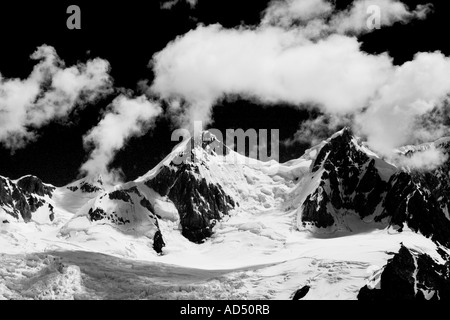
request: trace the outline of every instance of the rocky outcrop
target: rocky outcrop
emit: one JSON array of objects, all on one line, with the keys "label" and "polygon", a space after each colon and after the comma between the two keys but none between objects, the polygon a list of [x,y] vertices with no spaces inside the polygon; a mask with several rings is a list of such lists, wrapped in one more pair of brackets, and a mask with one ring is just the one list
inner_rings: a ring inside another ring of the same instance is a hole
[{"label": "rocky outcrop", "polygon": [[32,176],[27,176],[14,183],[9,178],[0,177],[0,206],[4,211],[16,219],[22,218],[26,222],[31,221],[33,212],[34,214],[41,206],[48,205],[49,211],[49,218],[52,222],[54,218],[53,206],[44,198],[46,196],[51,198],[55,187],[43,183],[39,178]]},{"label": "rocky outcrop", "polygon": [[17,181],[17,185],[21,190],[27,194],[35,194],[43,197],[43,196],[47,195],[47,196],[51,197],[53,193],[56,188],[52,186],[44,184],[41,179],[38,178],[34,176],[26,176]]},{"label": "rocky outcrop", "polygon": [[158,229],[155,234],[153,239],[154,245],[153,243],[153,248],[157,253],[161,254],[162,252],[162,248],[165,247],[165,243],[162,236],[161,232]]},{"label": "rocky outcrop", "polygon": [[191,241],[196,243],[200,243],[213,234],[212,230],[217,220],[222,219],[223,215],[227,215],[230,210],[234,208],[236,204],[232,197],[226,194],[221,185],[209,182],[200,173],[200,166],[205,165],[202,161],[194,161],[190,160],[177,165],[172,162],[168,165],[162,166],[156,176],[145,182],[146,185],[156,191],[162,196],[167,196],[175,205],[179,213],[182,230],[182,234]]},{"label": "rocky outcrop", "polygon": [[310,289],[310,286],[306,285],[296,291],[293,296],[292,300],[299,300],[305,297],[308,293]]},{"label": "rocky outcrop", "polygon": [[377,208],[382,201],[387,187],[387,182],[383,180],[376,166],[376,161],[373,157],[369,157],[358,144],[358,142],[349,129],[346,128],[331,138],[320,150],[311,168],[311,175],[321,175],[319,186],[303,201],[302,216],[302,221],[310,223],[319,228],[335,226],[343,215],[355,213],[362,218],[375,214]]},{"label": "rocky outcrop", "polygon": [[[363,147],[351,133],[350,129],[344,129],[326,142],[319,152],[311,168],[311,175],[321,175],[318,187],[307,196],[302,206],[302,223],[310,223],[319,228],[325,228],[339,225],[343,217],[349,214],[356,214],[362,219],[372,215],[374,222],[384,222],[396,227],[401,231],[406,226],[446,246],[450,246],[450,218],[448,212],[450,201],[450,160],[434,170],[417,170],[397,169],[367,153]],[[382,164],[383,169],[391,168],[392,173],[388,181],[384,180],[378,168],[377,162]],[[449,141],[436,145],[448,155],[450,150]],[[408,155],[423,151],[425,146],[416,150],[412,149],[408,151]]]},{"label": "rocky outcrop", "polygon": [[212,230],[216,221],[221,219],[223,215],[228,214],[231,209],[235,207],[235,202],[230,196],[226,194],[220,185],[207,182],[205,178],[199,176],[198,164],[192,163],[184,163],[179,166],[171,168],[164,166],[156,177],[146,182],[146,185],[156,191],[163,196],[167,196],[175,205],[180,215],[180,219],[183,235],[191,241],[201,243],[206,238],[212,236]]},{"label": "rocky outcrop", "polygon": [[358,295],[358,300],[375,301],[398,300],[450,300],[450,263],[449,256],[442,250],[437,251],[445,263],[441,264],[428,255],[411,250],[402,245],[400,250],[393,258],[388,261],[381,274],[378,285],[374,288],[370,288],[366,285],[360,291]]},{"label": "rocky outcrop", "polygon": [[74,182],[65,187],[72,192],[78,192],[76,191],[86,194],[92,194],[99,193],[104,191],[103,179],[101,175],[97,175],[99,176],[89,176],[82,179]]},{"label": "rocky outcrop", "polygon": [[[134,235],[145,235],[153,240],[153,247],[156,252],[161,253],[165,243],[159,228],[158,218],[154,212],[152,204],[146,197],[136,186],[129,186],[109,192],[106,192],[98,196],[92,203],[85,213],[81,211],[80,215],[86,216],[90,222],[110,225],[119,230],[126,233],[130,232]],[[70,228],[70,221],[67,227]]]},{"label": "rocky outcrop", "polygon": [[[173,153],[173,159],[166,163],[160,166],[158,172],[149,179],[145,180],[146,185],[161,195],[170,199],[173,203],[179,213],[183,236],[195,243],[200,243],[213,234],[213,228],[218,220],[219,220],[237,205],[232,197],[226,193],[220,184],[211,182],[212,181],[202,174],[205,171],[214,176],[214,172],[210,172],[208,166],[208,158],[216,148],[222,148],[226,155],[229,150],[212,135],[208,132],[204,132],[201,140],[190,139],[184,150],[179,150],[178,154]],[[183,159],[183,161],[174,161],[177,160]]]},{"label": "rocky outcrop", "polygon": [[[449,177],[442,176],[443,180],[434,172],[400,172],[392,177],[389,183],[389,188],[383,205],[384,209],[383,213],[377,219],[389,217],[392,225],[399,226],[401,231],[405,225],[413,230],[433,239],[434,240],[449,247],[450,245],[450,221],[446,215],[448,203],[446,188],[449,182]],[[448,173],[448,169],[444,170]]]}]

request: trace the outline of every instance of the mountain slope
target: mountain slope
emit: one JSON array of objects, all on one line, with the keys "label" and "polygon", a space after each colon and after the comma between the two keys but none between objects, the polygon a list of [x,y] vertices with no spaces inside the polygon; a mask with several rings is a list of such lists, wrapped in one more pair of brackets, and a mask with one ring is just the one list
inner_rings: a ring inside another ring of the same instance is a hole
[{"label": "mountain slope", "polygon": [[[171,200],[178,211],[182,228],[183,235],[193,242],[200,243],[212,235],[215,224],[234,210],[245,210],[251,207],[268,208],[276,201],[277,193],[263,188],[262,184],[271,185],[275,184],[269,173],[271,164],[264,164],[256,160],[252,160],[238,154],[222,144],[217,138],[208,132],[203,132],[201,138],[184,140],[176,149],[154,169],[136,181],[144,184],[162,196]],[[216,152],[220,148],[224,152]]]},{"label": "mountain slope", "polygon": [[65,210],[74,214],[85,205],[87,201],[96,197],[105,191],[105,187],[103,182],[102,175],[96,176],[89,176],[76,181],[71,183],[66,186],[56,189],[54,193],[54,199],[58,207],[64,208]]},{"label": "mountain slope", "polygon": [[[401,232],[405,226],[447,246],[450,244],[450,221],[448,213],[450,184],[449,170],[450,162],[446,162],[434,170],[412,170],[408,168],[397,168],[380,158],[368,149],[347,129],[343,129],[319,146],[309,174],[299,183],[297,200],[299,228],[312,226],[314,230],[323,232],[348,231],[371,228],[382,228],[389,225]],[[448,154],[448,144],[441,141],[436,145]],[[407,153],[422,152],[427,149],[423,146],[416,149],[409,148]]]},{"label": "mountain slope", "polygon": [[298,212],[300,228],[309,226],[330,232],[346,230],[351,230],[355,228],[355,221],[373,221],[375,217],[381,214],[380,205],[383,201],[390,176],[398,170],[393,166],[385,162],[364,146],[353,136],[350,130],[346,128],[334,135],[319,147],[310,169],[310,173],[301,180],[297,188],[299,195],[297,202],[300,207]]},{"label": "mountain slope", "polygon": [[17,221],[31,222],[33,219],[41,222],[46,221],[53,221],[54,217],[54,208],[55,204],[51,198],[56,187],[43,183],[39,178],[29,175],[14,181],[4,177],[0,176],[0,213],[3,212],[2,216],[3,222],[7,221],[11,218]]}]

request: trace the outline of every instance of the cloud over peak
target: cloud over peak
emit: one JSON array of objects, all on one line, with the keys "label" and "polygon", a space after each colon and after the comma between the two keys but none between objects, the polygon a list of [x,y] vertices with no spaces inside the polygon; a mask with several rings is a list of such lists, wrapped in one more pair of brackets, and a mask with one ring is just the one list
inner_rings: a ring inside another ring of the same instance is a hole
[{"label": "cloud over peak", "polygon": [[[331,2],[323,0],[282,0],[272,2],[263,14],[261,24],[255,27],[244,26],[228,29],[216,24],[207,26],[202,25],[169,43],[162,51],[154,55],[152,62],[155,79],[150,89],[151,93],[170,101],[183,100],[185,124],[200,120],[206,122],[210,120],[211,108],[217,100],[228,95],[239,95],[252,98],[264,103],[271,104],[279,102],[302,108],[309,105],[319,109],[329,119],[335,119],[333,127],[339,126],[339,118],[351,123],[356,133],[366,137],[371,147],[387,157],[392,157],[395,148],[407,143],[420,141],[420,137],[434,138],[437,132],[418,126],[417,120],[435,108],[440,108],[450,89],[450,59],[439,52],[429,53],[418,53],[413,60],[399,66],[395,65],[388,53],[370,54],[363,51],[357,35],[372,31],[367,22],[370,17],[371,8],[379,8],[380,27],[387,27],[397,22],[406,23],[414,19],[424,19],[431,10],[431,5],[419,5],[414,10],[398,0],[356,0],[345,10],[338,10]],[[301,127],[302,132],[324,131],[322,121],[310,123]],[[172,103],[178,110],[181,103]]]}]

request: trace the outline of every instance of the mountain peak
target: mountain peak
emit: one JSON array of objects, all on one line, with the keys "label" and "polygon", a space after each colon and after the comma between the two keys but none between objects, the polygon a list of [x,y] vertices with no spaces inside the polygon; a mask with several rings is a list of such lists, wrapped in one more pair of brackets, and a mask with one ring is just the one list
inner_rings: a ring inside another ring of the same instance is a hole
[{"label": "mountain peak", "polygon": [[331,140],[340,137],[344,139],[347,139],[351,140],[354,136],[353,137],[353,132],[351,128],[349,127],[344,127],[344,128],[332,135],[330,139],[328,140]]}]

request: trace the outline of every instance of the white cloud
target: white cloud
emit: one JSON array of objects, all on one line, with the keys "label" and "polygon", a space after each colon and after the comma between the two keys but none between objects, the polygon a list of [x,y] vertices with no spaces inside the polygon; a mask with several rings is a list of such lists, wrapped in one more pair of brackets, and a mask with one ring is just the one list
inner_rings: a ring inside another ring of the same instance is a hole
[{"label": "white cloud", "polygon": [[240,94],[257,98],[266,103],[272,103],[281,101],[298,105],[306,103],[320,104],[328,113],[346,113],[365,106],[380,86],[386,82],[392,71],[392,60],[386,55],[370,55],[361,51],[357,39],[340,35],[333,35],[321,40],[314,42],[299,35],[295,30],[289,31],[274,27],[262,27],[257,30],[243,29],[225,29],[218,25],[205,26],[201,26],[172,42],[161,52],[154,56],[153,63],[156,77],[151,89],[161,97],[165,99],[181,98],[189,102],[191,107],[186,113],[190,121],[199,120],[208,121],[210,108],[216,100],[227,94]]},{"label": "white cloud", "polygon": [[81,170],[84,174],[93,175],[102,174],[106,182],[113,183],[117,182],[118,178],[114,170],[109,170],[108,166],[112,161],[117,152],[124,147],[129,138],[143,135],[150,130],[155,118],[161,114],[162,110],[158,104],[149,100],[144,96],[136,98],[129,98],[123,95],[119,95],[112,103],[97,126],[90,130],[88,134],[83,137],[84,143],[87,149],[93,146],[94,148],[91,152],[88,161],[82,165]]},{"label": "white cloud", "polygon": [[317,18],[329,16],[333,11],[334,7],[329,1],[323,0],[287,0],[285,1],[273,0],[265,11],[262,21],[263,24],[279,25],[285,27],[290,27],[295,22],[303,23]]},{"label": "white cloud", "polygon": [[[423,4],[412,11],[405,4],[395,0],[359,0],[343,11],[339,11],[326,0],[287,0],[272,2],[264,14],[261,25],[254,27],[243,26],[228,30],[218,25],[200,26],[168,44],[162,51],[154,55],[151,64],[155,73],[155,79],[150,89],[151,93],[170,101],[176,107],[174,113],[179,114],[182,108],[186,125],[195,121],[209,122],[211,109],[216,100],[230,94],[253,98],[268,104],[283,102],[302,108],[306,105],[315,106],[330,119],[353,119],[353,126],[357,133],[367,137],[371,148],[390,158],[395,147],[412,142],[419,142],[425,137],[430,138],[446,130],[436,130],[418,125],[417,119],[440,107],[450,90],[450,59],[439,53],[418,53],[413,60],[400,66],[395,66],[387,53],[376,55],[363,52],[357,34],[370,31],[367,27],[367,6],[378,5],[381,10],[381,26],[389,26],[396,22],[406,23],[412,19],[424,19],[431,7]],[[319,120],[306,125],[303,132],[324,131]]]},{"label": "white cloud", "polygon": [[399,157],[394,160],[403,167],[407,167],[411,169],[417,169],[432,170],[441,165],[448,160],[448,155],[444,154],[441,150],[433,146],[429,147],[431,148],[422,151],[418,151],[406,157]]},{"label": "white cloud", "polygon": [[[439,52],[435,53],[420,53],[415,56],[414,60],[394,68],[394,73],[384,85],[379,88],[377,95],[372,101],[368,110],[357,116],[356,121],[360,132],[367,136],[369,144],[377,151],[386,155],[391,154],[394,148],[413,142],[420,142],[420,138],[425,135],[425,131],[430,132],[433,128],[417,127],[416,118],[431,112],[436,107],[442,107],[447,95],[450,91],[450,59]],[[427,138],[432,138],[429,134]]]},{"label": "white cloud", "polygon": [[410,10],[407,5],[397,0],[355,0],[347,9],[340,11],[337,10],[333,2],[325,0],[273,0],[265,12],[262,21],[262,25],[272,25],[289,29],[297,25],[302,27],[302,33],[312,38],[316,38],[327,34],[338,33],[342,34],[351,33],[355,34],[366,33],[372,31],[368,26],[367,22],[372,13],[370,9],[375,7],[380,15],[379,18],[380,27],[390,26],[397,22],[406,23],[414,19],[424,19],[431,10],[431,5],[418,5],[415,10]]},{"label": "white cloud", "polygon": [[53,47],[43,45],[30,57],[39,62],[34,68],[30,75],[25,79],[5,79],[0,74],[0,143],[13,150],[24,147],[27,142],[35,139],[35,130],[56,119],[64,118],[76,107],[83,107],[87,104],[110,92],[111,88],[111,79],[108,73],[110,68],[107,61],[99,59],[91,60],[84,64],[80,63],[78,65],[66,68]]}]

